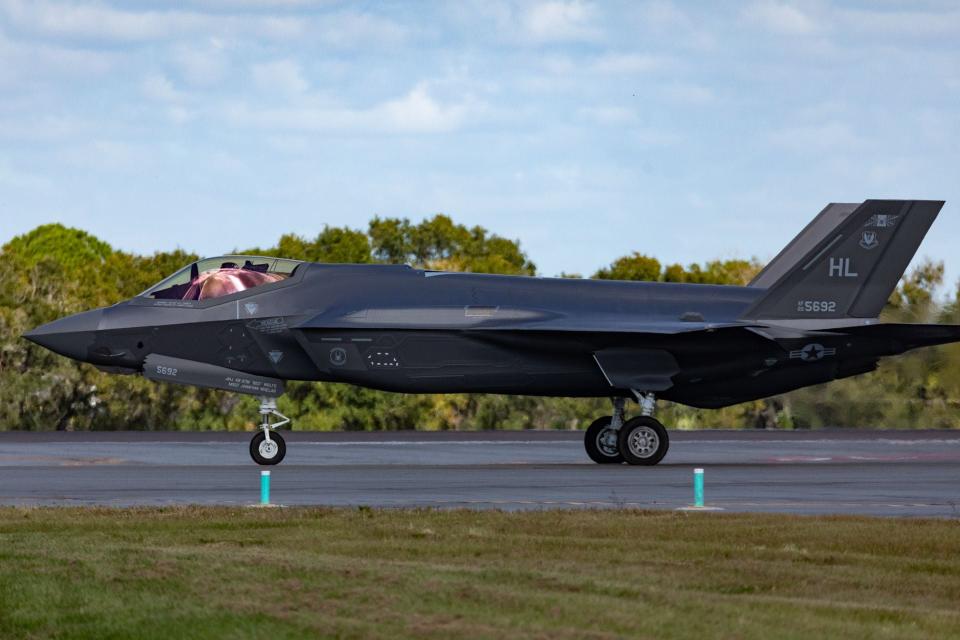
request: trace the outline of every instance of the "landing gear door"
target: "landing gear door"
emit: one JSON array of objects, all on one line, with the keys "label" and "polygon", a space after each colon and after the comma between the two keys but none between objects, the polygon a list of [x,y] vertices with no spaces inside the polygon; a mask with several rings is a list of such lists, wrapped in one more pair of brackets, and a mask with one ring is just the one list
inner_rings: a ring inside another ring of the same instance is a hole
[{"label": "landing gear door", "polygon": [[281,380],[262,376],[258,376],[206,363],[170,357],[158,354],[150,354],[145,359],[143,376],[151,380],[226,390],[251,395],[269,397],[278,397],[284,393],[284,386]]},{"label": "landing gear door", "polygon": [[594,353],[595,361],[611,387],[619,389],[641,390],[647,392],[656,392],[668,390],[673,386],[673,376],[679,372],[679,366],[672,354],[666,350],[650,349],[615,348],[601,350]]}]

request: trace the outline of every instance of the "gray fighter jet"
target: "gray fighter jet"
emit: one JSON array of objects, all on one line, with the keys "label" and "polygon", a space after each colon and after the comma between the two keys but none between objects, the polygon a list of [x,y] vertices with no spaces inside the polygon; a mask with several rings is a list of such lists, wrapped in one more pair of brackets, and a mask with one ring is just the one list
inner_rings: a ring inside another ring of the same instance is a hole
[{"label": "gray fighter jet", "polygon": [[[229,256],[199,260],[139,295],[110,307],[78,314],[38,327],[24,337],[53,351],[112,373],[139,373],[152,380],[216,388],[260,397],[261,426],[249,445],[252,458],[261,465],[279,464],[285,454],[284,440],[274,429],[290,422],[275,409],[286,380],[343,382],[383,390],[414,393],[487,393],[612,398],[613,415],[600,417],[586,430],[585,449],[597,463],[657,464],[668,451],[668,433],[654,417],[656,397],[692,406],[716,408],[871,371],[881,358],[916,348],[960,340],[960,326],[883,324],[876,319],[944,202],[940,201],[868,200],[861,204],[830,204],[746,287],[506,276],[421,270],[407,266],[318,264],[266,257]],[[624,404],[629,398],[639,403],[639,415],[627,421]]]}]

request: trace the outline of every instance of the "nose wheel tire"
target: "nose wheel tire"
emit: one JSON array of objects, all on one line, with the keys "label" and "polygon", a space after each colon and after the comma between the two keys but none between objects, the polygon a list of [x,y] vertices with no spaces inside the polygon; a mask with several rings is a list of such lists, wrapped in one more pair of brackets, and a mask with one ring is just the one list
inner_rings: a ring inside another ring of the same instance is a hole
[{"label": "nose wheel tire", "polygon": [[618,438],[618,449],[624,460],[630,465],[655,465],[665,456],[669,447],[669,438],[666,430],[660,422],[650,416],[639,416],[627,421],[619,431]]},{"label": "nose wheel tire", "polygon": [[622,463],[624,459],[619,450],[618,445],[617,431],[609,427],[612,420],[610,416],[605,416],[594,421],[586,430],[584,443],[586,451],[591,460],[599,464],[617,464]]},{"label": "nose wheel tire", "polygon": [[257,464],[266,466],[275,465],[282,461],[285,455],[286,449],[285,442],[278,432],[271,432],[269,441],[267,441],[264,431],[260,431],[252,438],[249,449],[251,457]]}]

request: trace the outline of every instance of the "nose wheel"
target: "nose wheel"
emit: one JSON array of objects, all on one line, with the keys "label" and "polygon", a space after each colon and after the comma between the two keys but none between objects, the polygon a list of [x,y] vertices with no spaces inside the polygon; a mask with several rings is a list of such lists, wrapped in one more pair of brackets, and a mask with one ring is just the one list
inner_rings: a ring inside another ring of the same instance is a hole
[{"label": "nose wheel", "polygon": [[[257,464],[266,466],[279,464],[285,456],[286,450],[285,440],[274,430],[289,423],[290,419],[278,412],[275,398],[261,397],[259,411],[261,418],[260,431],[253,436],[249,449],[251,457]],[[277,422],[270,423],[271,415],[280,418]]]},{"label": "nose wheel", "polygon": [[284,439],[277,433],[269,433],[269,440],[267,439],[268,435],[264,432],[258,432],[251,440],[249,449],[251,457],[257,464],[266,466],[269,465],[275,465],[282,461],[286,452],[286,447]]}]

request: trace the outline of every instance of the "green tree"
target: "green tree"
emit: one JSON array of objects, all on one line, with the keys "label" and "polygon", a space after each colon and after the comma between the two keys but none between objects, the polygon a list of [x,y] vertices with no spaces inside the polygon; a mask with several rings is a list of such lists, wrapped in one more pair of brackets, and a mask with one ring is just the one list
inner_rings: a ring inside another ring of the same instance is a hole
[{"label": "green tree", "polygon": [[936,262],[926,258],[917,266],[903,277],[899,285],[890,296],[884,311],[884,317],[890,321],[909,322],[929,322],[935,310],[934,297],[937,289],[942,285],[945,267],[942,261]]},{"label": "green tree", "polygon": [[102,265],[113,252],[109,245],[84,231],[67,227],[59,223],[42,225],[25,234],[15,237],[2,247],[3,253],[7,258],[16,260],[21,267],[29,267],[48,260],[52,261],[69,271],[96,265]]},{"label": "green tree", "polygon": [[698,264],[692,264],[685,270],[679,265],[672,265],[667,268],[664,280],[671,282],[681,282],[701,284],[746,285],[759,271],[761,267],[755,260],[713,260],[702,266]]},{"label": "green tree", "polygon": [[510,240],[494,234],[479,226],[469,228],[455,223],[446,215],[438,214],[417,224],[411,224],[408,219],[384,218],[376,217],[370,223],[368,231],[375,261],[395,264],[410,264],[416,267],[429,269],[486,273],[534,275],[536,269],[521,249],[518,241]]},{"label": "green tree", "polygon": [[656,281],[661,280],[661,264],[657,259],[635,252],[630,255],[622,257],[614,261],[609,267],[598,270],[594,275],[594,279],[615,280]]},{"label": "green tree", "polygon": [[281,257],[320,263],[371,263],[371,248],[367,236],[362,232],[344,227],[334,227],[327,226],[312,240],[293,234],[283,234],[274,248],[252,249],[242,252],[252,254]]}]

